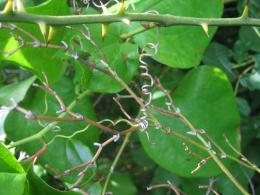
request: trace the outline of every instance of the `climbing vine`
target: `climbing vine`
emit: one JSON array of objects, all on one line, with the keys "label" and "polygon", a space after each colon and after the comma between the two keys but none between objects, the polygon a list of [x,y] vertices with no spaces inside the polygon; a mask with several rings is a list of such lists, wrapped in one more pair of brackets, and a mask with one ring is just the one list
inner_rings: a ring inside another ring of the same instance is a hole
[{"label": "climbing vine", "polygon": [[192,0],[194,1],[168,0],[85,1],[81,0],[0,0],[0,66],[1,70],[0,85],[0,133],[1,137],[0,152],[0,194],[134,194],[143,194],[150,190],[152,194],[236,194],[256,194],[259,190],[259,161],[257,153],[257,143],[259,146],[259,53],[260,49],[259,28],[260,24],[259,13],[260,5],[255,1]]}]

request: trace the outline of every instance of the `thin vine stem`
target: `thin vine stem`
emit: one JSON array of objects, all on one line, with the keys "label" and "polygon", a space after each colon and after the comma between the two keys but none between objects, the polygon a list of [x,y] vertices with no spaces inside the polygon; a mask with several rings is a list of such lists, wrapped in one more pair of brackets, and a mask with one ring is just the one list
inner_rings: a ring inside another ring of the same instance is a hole
[{"label": "thin vine stem", "polygon": [[[166,133],[169,132],[168,134],[175,136],[188,143],[191,144],[196,147],[207,152],[208,148],[201,144],[188,137],[181,134],[175,131],[169,130],[171,129],[164,128],[163,129]],[[226,158],[227,158],[234,161],[247,168],[255,171],[259,172],[259,169],[257,168],[255,168],[240,160],[228,154],[226,154]]]},{"label": "thin vine stem", "polygon": [[[197,137],[206,149],[206,150],[211,157],[219,167],[227,176],[241,192],[245,195],[249,195],[249,194],[240,184],[237,180],[230,172],[225,166],[213,152],[209,147],[208,149],[208,144],[204,138],[197,132],[197,130],[185,116],[180,113],[176,113],[178,114],[178,118],[185,124],[194,132],[195,132],[196,137]],[[168,131],[167,128],[166,131]]]},{"label": "thin vine stem", "polygon": [[[213,152],[212,150],[208,148],[207,151],[208,153],[215,162],[220,168],[234,184],[243,194],[248,195],[250,194],[240,185],[240,184],[237,180],[230,172],[225,166]],[[191,130],[195,132],[196,137],[200,140],[202,144],[206,147],[208,146],[208,144],[204,138],[197,132],[197,130],[185,116],[179,113],[179,117],[178,118],[183,121],[183,123],[187,125]]]},{"label": "thin vine stem", "polygon": [[[245,195],[250,195],[231,173],[221,161],[218,157],[212,150],[207,141],[201,135],[198,129],[194,127],[194,125],[179,111],[180,112],[175,111],[174,113],[173,111],[173,117],[176,117],[184,123],[194,134],[204,147],[206,147],[206,151],[219,167],[233,183],[241,192],[241,193]],[[170,101],[171,102],[173,102],[171,97],[169,93],[165,90],[161,84],[157,82],[156,87],[165,93],[165,94]],[[165,129],[167,133],[169,133],[169,129]],[[175,107],[172,103],[172,108],[174,109]]]},{"label": "thin vine stem", "polygon": [[121,22],[126,19],[133,22],[154,22],[160,25],[165,27],[177,25],[202,25],[202,24],[210,26],[260,26],[260,19],[247,17],[225,18],[202,18],[190,17],[176,16],[168,14],[162,14],[140,13],[111,14],[104,15],[100,14],[84,15],[60,16],[42,15],[26,13],[15,13],[17,12],[6,13],[0,12],[0,22],[31,23],[38,24],[36,23],[43,22],[49,25],[59,26],[70,25],[84,24]]},{"label": "thin vine stem", "polygon": [[[37,133],[33,135],[17,141],[12,143],[9,146],[8,144],[8,148],[12,148],[27,143],[37,140],[41,138],[55,126],[60,122],[58,121],[54,121]],[[75,100],[71,102],[67,108],[71,110],[72,109],[76,106],[78,101],[79,101],[90,94],[91,94],[91,92],[87,90],[78,96]],[[59,118],[63,118],[65,117],[67,113],[62,113],[57,117]]]},{"label": "thin vine stem", "polygon": [[104,186],[102,191],[102,195],[105,195],[106,194],[106,190],[108,186],[110,179],[117,164],[127,144],[132,133],[128,133],[125,137],[123,142],[112,164],[109,172],[106,178]]}]

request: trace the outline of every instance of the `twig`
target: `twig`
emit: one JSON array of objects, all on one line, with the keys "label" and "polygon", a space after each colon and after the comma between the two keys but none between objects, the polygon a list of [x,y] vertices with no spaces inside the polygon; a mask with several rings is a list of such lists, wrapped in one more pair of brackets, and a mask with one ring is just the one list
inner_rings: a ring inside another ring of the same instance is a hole
[{"label": "twig", "polygon": [[203,159],[198,163],[196,168],[190,172],[192,173],[190,174],[193,174],[199,170],[210,158],[211,160],[211,156],[208,157]]},{"label": "twig", "polygon": [[[25,117],[32,120],[43,121],[47,121],[66,122],[73,122],[78,121],[85,122],[93,126],[97,127],[101,129],[105,132],[108,132],[114,134],[114,135],[117,134],[125,135],[130,132],[133,132],[139,129],[139,127],[135,124],[129,123],[129,121],[126,123],[132,125],[131,127],[125,130],[119,131],[112,129],[109,127],[102,125],[103,122],[108,121],[108,120],[108,119],[97,122],[94,121],[86,117],[76,118],[63,118],[51,116],[38,116],[34,115],[31,111],[25,109],[20,106],[16,106],[15,109],[20,112],[26,115],[25,116]],[[117,121],[112,123],[114,124],[112,125],[117,125]],[[117,120],[120,121],[125,121],[123,120]],[[109,120],[111,122],[113,121],[111,121]]]},{"label": "twig", "polygon": [[208,185],[200,185],[199,188],[202,189],[208,189],[208,190],[216,195],[220,195],[215,189],[211,187],[210,186],[210,189]]},{"label": "twig", "polygon": [[[58,121],[55,121],[49,124],[49,125],[45,127],[37,133],[33,135],[29,136],[25,138],[12,143],[9,146],[8,144],[8,148],[12,148],[17,146],[20,145],[40,139],[55,126],[58,124]],[[86,91],[84,92],[78,96],[75,100],[71,102],[67,108],[69,109],[73,109],[79,101],[90,94],[90,92],[88,91]],[[66,113],[62,113],[57,117],[60,118],[64,118],[66,115]]]},{"label": "twig", "polygon": [[63,173],[59,175],[55,176],[55,178],[60,178],[65,176],[69,174],[74,171],[79,169],[85,167],[78,175],[79,177],[76,181],[76,182],[71,185],[70,188],[74,188],[79,185],[79,184],[82,180],[84,178],[85,174],[91,166],[93,166],[96,161],[100,155],[104,147],[105,147],[109,144],[113,142],[117,142],[118,141],[120,137],[119,134],[117,135],[115,135],[109,139],[104,142],[100,144],[101,143],[94,143],[94,145],[98,147],[98,149],[92,159],[88,162],[83,163],[76,166],[72,168],[67,170]]},{"label": "twig", "polygon": [[120,157],[121,157],[122,153],[124,150],[128,142],[131,135],[131,133],[128,133],[125,137],[123,142],[112,164],[109,172],[106,178],[104,186],[102,191],[102,195],[105,195],[107,187],[108,187],[109,181],[111,177],[118,162]]},{"label": "twig", "polygon": [[[33,42],[23,41],[24,45],[33,46],[35,48],[44,48],[61,49],[66,51],[70,50],[73,51],[73,49],[72,48],[68,48],[63,45],[48,44],[39,42]],[[93,69],[103,73],[110,77],[112,77],[112,76],[108,71],[97,66],[96,63],[92,62],[89,61],[84,59],[80,56],[79,55],[77,60],[81,63],[86,65],[91,69]]]},{"label": "twig", "polygon": [[158,184],[152,185],[147,187],[147,191],[148,191],[159,188],[168,188],[172,190],[176,195],[180,195],[182,193],[180,193],[178,188],[173,185],[170,181],[169,181],[168,180],[166,184]]},{"label": "twig", "polygon": [[187,152],[192,155],[198,159],[202,160],[203,159],[205,158],[199,154],[198,154],[190,149],[188,145],[184,142],[183,143],[183,144],[185,152]]},{"label": "twig", "polygon": [[124,81],[124,80],[119,77],[115,71],[111,68],[107,59],[101,48],[98,45],[91,37],[89,30],[85,25],[85,27],[87,34],[80,30],[76,28],[70,27],[72,26],[68,26],[66,27],[80,34],[87,40],[92,44],[98,53],[101,59],[100,61],[107,70],[112,77],[127,91],[130,95],[140,106],[143,111],[147,112],[154,122],[155,124],[159,124],[158,120],[157,119],[146,107],[142,99],[136,95],[133,91]]},{"label": "twig", "polygon": [[259,173],[260,173],[260,169],[254,164],[247,159],[245,155],[244,155],[235,148],[230,142],[228,138],[224,135],[223,135],[225,139],[225,140],[228,145],[235,153],[241,157],[242,161],[246,162],[246,163]]},{"label": "twig", "polygon": [[236,95],[237,95],[240,82],[243,76],[247,73],[254,68],[254,66],[250,66],[246,68],[238,77],[238,79],[235,86],[234,93]]},{"label": "twig", "polygon": [[156,80],[155,85],[155,86],[165,94],[168,100],[168,102],[166,102],[166,104],[168,108],[169,111],[175,111],[178,109],[174,106],[173,101],[170,94],[162,85],[158,77],[157,79],[156,77],[155,82]]},{"label": "twig", "polygon": [[5,54],[9,57],[20,49],[26,46],[32,46],[35,48],[44,48],[61,49],[66,51],[70,51],[72,54],[72,56],[76,55],[79,62],[86,65],[91,69],[95,69],[111,77],[112,75],[108,71],[97,66],[96,64],[84,59],[78,55],[74,49],[70,48],[68,45],[62,41],[63,45],[50,44],[42,43],[33,35],[29,32],[24,29],[13,24],[9,25],[2,25],[0,22],[0,29],[6,29],[15,30],[31,38],[32,40],[33,41],[28,41],[23,39],[22,37],[12,34],[19,43],[20,41],[20,46],[19,46],[14,50]]},{"label": "twig", "polygon": [[112,99],[115,101],[115,102],[119,107],[121,111],[128,119],[128,120],[132,120],[132,118],[126,111],[123,106],[120,102],[120,100],[119,102],[120,97],[118,94],[117,96]]},{"label": "twig", "polygon": [[[177,114],[178,119],[180,119],[194,134],[201,143],[207,148],[206,150],[207,152],[210,156],[220,168],[234,184],[243,194],[248,195],[250,195],[230,172],[225,166],[219,159],[215,152],[214,152],[209,144],[201,135],[199,130],[193,126],[193,125],[181,112],[181,111],[176,109],[174,116]],[[170,129],[165,129],[167,130],[166,133],[169,133]],[[171,99],[170,95],[169,98]],[[166,89],[162,90],[165,91],[165,90]]]},{"label": "twig", "polygon": [[0,23],[0,29],[8,29],[10,30],[19,32],[27,36],[33,40],[34,41],[38,41],[36,37],[29,32],[24,29],[17,26],[13,24],[8,25],[4,25]]},{"label": "twig", "polygon": [[[240,185],[240,184],[236,179],[225,166],[219,159],[213,151],[209,148],[207,150],[207,151],[212,158],[220,168],[227,176],[236,186],[243,194],[248,195],[250,194]],[[197,130],[185,116],[179,113],[180,118],[184,123],[185,124],[194,132],[196,132],[196,136],[202,143],[205,147],[208,147],[208,143],[205,140],[198,132],[197,134]]]},{"label": "twig", "polygon": [[70,108],[65,105],[62,99],[58,94],[56,91],[55,91],[49,86],[47,78],[46,79],[45,77],[46,81],[43,86],[37,85],[39,84],[35,84],[33,85],[42,88],[48,92],[54,97],[55,97],[58,102],[59,102],[61,108],[62,109],[56,112],[58,114],[63,114],[64,117],[67,114],[73,117],[74,118],[65,118],[58,116],[59,117],[45,116],[36,116],[30,111],[26,109],[21,107],[22,106],[15,105],[14,108],[18,111],[24,114],[25,114],[26,118],[28,118],[32,120],[45,120],[45,121],[49,120],[57,122],[65,122],[82,121],[87,123],[91,125],[99,128],[105,131],[105,132],[109,132],[113,134],[118,134],[119,132],[103,125],[92,120],[79,114],[72,112]]},{"label": "twig", "polygon": [[151,24],[138,28],[131,32],[124,34],[123,34],[119,37],[123,40],[128,41],[128,40],[136,35],[146,31],[153,28],[157,26],[155,23],[151,23]]}]

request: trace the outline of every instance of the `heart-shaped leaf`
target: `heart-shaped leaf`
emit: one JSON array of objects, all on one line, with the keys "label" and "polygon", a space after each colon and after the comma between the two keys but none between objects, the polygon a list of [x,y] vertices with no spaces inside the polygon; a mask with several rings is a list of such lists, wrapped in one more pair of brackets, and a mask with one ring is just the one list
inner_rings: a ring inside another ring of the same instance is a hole
[{"label": "heart-shaped leaf", "polygon": [[[58,168],[63,171],[78,163],[83,162],[82,159],[74,161],[74,157],[77,155],[84,159],[84,155],[74,153],[79,153],[81,148],[85,152],[85,157],[89,159],[87,151],[88,146],[93,149],[93,142],[97,141],[99,136],[97,128],[89,127],[85,122],[74,122],[58,123],[50,125],[51,122],[41,121],[43,122],[35,121],[31,121],[23,116],[25,115],[13,110],[7,117],[4,125],[4,129],[9,139],[15,141],[31,136],[44,129],[51,127],[44,136],[46,141],[51,143],[45,155],[41,156],[40,161],[43,165],[47,163],[52,163],[53,166],[59,164]],[[40,89],[31,92],[31,96],[27,96],[26,100],[20,105],[30,110],[37,115],[41,115],[45,114],[49,116],[57,116],[56,111],[61,108],[54,97],[47,95]],[[74,92],[74,88],[72,80],[67,78],[64,78],[58,82],[53,87],[55,90],[61,97],[67,106],[77,98],[77,96]],[[92,105],[88,97],[86,97],[77,101],[75,106],[72,111],[79,113],[95,121],[95,116]],[[43,147],[43,143],[38,140],[19,146],[19,148],[31,155],[36,153]],[[64,139],[54,138],[58,136],[69,140],[64,141]],[[83,141],[81,144],[77,144],[77,140]],[[71,177],[68,181],[72,181]],[[74,144],[71,146],[71,141]],[[57,153],[58,149],[61,152]],[[65,163],[66,161],[72,164]],[[62,155],[61,156],[57,158],[58,155]]]},{"label": "heart-shaped leaf", "polygon": [[35,80],[36,79],[35,77],[31,77],[31,78],[25,80],[18,83],[10,84],[0,88],[0,105],[11,106],[12,104],[12,100],[11,102],[12,97],[14,99],[16,103],[18,103],[23,100],[27,92],[32,84]]},{"label": "heart-shaped leaf", "polygon": [[[66,67],[62,61],[61,57],[57,57],[57,50],[49,48],[44,47],[40,48],[35,48],[32,46],[24,46],[9,57],[3,55],[0,57],[4,60],[8,60],[14,62],[23,67],[33,72],[41,78],[43,72],[47,75],[50,81],[55,81],[61,77]],[[30,13],[40,14],[45,15],[65,15],[69,14],[69,8],[67,4],[66,0],[49,0],[44,3],[34,7],[27,8],[26,11]],[[14,37],[10,36],[9,30],[4,29],[0,31],[1,41],[3,38],[3,43],[0,43],[1,48],[5,53],[9,53],[18,47],[19,47],[20,43],[14,39]],[[45,42],[45,41],[38,25],[36,24],[17,24],[18,27],[21,28],[35,37],[41,42]],[[57,28],[57,31],[51,43],[59,44],[66,31],[62,28]],[[25,40],[31,42],[36,42],[34,40],[22,33],[18,31],[14,28],[15,29],[10,31],[20,36]],[[47,34],[49,26],[46,26],[47,31],[46,34]],[[37,43],[34,44],[37,45]]]},{"label": "heart-shaped leaf", "polygon": [[11,195],[23,194],[25,188],[26,182],[26,173],[24,173],[24,169],[23,168],[17,161],[13,155],[9,152],[7,148],[5,148],[1,143],[0,146],[0,182],[1,186],[0,190],[0,194]]},{"label": "heart-shaped leaf", "polygon": [[[210,41],[213,36],[216,29],[215,27],[210,27],[208,32],[209,36],[206,35],[202,27],[186,26],[172,26],[174,27],[161,28],[159,38],[160,36],[160,42],[157,55],[153,58],[161,63],[170,66],[170,67],[185,68],[193,67],[199,65],[203,54],[206,48]],[[161,14],[170,14],[178,16],[197,17],[220,17],[222,13],[223,7],[223,3],[219,0],[210,0],[206,1],[202,0],[189,0],[184,2],[183,0],[155,0],[151,1],[147,0],[139,0],[135,5],[135,12],[156,11]],[[140,47],[144,48],[147,43],[156,43],[157,39],[157,29],[152,29],[134,36],[134,40]],[[145,28],[138,24],[133,23],[131,29],[133,32],[136,29]]]}]

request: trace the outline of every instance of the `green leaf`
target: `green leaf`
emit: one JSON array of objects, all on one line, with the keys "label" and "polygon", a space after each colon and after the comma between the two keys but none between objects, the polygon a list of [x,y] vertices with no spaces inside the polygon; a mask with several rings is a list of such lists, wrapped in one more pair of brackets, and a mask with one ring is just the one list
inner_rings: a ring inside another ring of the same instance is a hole
[{"label": "green leaf", "polygon": [[102,192],[102,188],[99,182],[97,182],[93,184],[92,183],[90,187],[88,187],[87,192],[92,195],[100,195]]},{"label": "green leaf", "polygon": [[[169,181],[175,186],[179,188],[181,183],[181,178],[159,167],[155,170],[150,186],[151,185],[162,184],[166,184],[168,180]],[[155,195],[168,194],[166,193],[170,191],[170,189],[164,188],[160,188],[158,189],[153,189],[152,191],[152,195]]]},{"label": "green leaf", "polygon": [[[61,173],[80,164],[87,162],[91,162],[92,156],[90,149],[80,141],[79,140],[62,138],[57,138],[49,147],[47,151],[42,155],[41,161],[42,165],[48,164],[49,165],[53,168]],[[82,169],[78,169],[80,170],[76,171],[61,179],[69,183],[73,183],[78,179],[78,175],[81,170],[82,172]],[[88,171],[86,175],[85,174],[85,178],[89,178],[93,173],[93,169],[94,170],[96,166],[92,166]]]},{"label": "green leaf", "polygon": [[[226,77],[219,69],[208,66],[204,66],[190,71],[183,79],[173,95],[173,99],[177,107],[179,107],[183,115],[187,117],[196,128],[205,130],[208,135],[228,154],[235,155],[223,138],[223,133],[227,136],[234,147],[239,148],[239,134],[237,130],[240,122],[239,114],[231,85]],[[175,136],[164,133],[161,131],[151,127],[147,130],[151,141],[148,141],[146,135],[142,133],[139,133],[140,138],[143,146],[148,155],[158,164],[162,167],[178,175],[188,177],[211,176],[221,173],[221,171],[213,160],[208,161],[200,170],[193,174],[190,173],[197,167],[197,164],[202,160],[184,151],[183,142],[189,146],[192,151],[200,155],[204,158],[208,157],[208,154],[204,151]],[[171,116],[165,116],[153,110],[154,113],[164,127],[169,127],[175,131],[199,142],[196,137],[186,133],[191,130],[176,118]],[[153,102],[161,106],[165,105],[166,100],[163,98],[159,98]],[[230,165],[231,161],[225,158],[221,161],[226,165]],[[215,151],[217,152],[216,148],[212,146]]]},{"label": "green leaf", "polygon": [[0,0],[0,9],[3,9],[6,2],[6,0]]},{"label": "green leaf", "polygon": [[[166,184],[167,182],[168,181],[176,187],[186,193],[186,194],[199,195],[203,194],[206,190],[205,189],[201,189],[200,190],[199,185],[207,185],[210,178],[190,178],[180,177],[176,175],[161,168],[158,168],[155,172],[152,182],[152,185],[159,184]],[[172,190],[170,189],[166,189],[160,188],[162,189],[154,189],[152,192],[153,195],[165,194],[170,191]]]},{"label": "green leaf", "polygon": [[239,40],[235,42],[233,50],[234,52],[234,59],[237,61],[235,62],[242,63],[248,59],[249,57],[247,46],[245,46],[243,42],[240,40]]},{"label": "green leaf", "polygon": [[24,169],[23,168],[17,161],[15,157],[11,154],[7,148],[5,148],[1,143],[0,146],[0,172],[4,172],[19,173],[24,173]]},{"label": "green leaf", "polygon": [[23,168],[17,161],[15,157],[10,152],[10,151],[1,144],[0,145],[0,194],[9,195],[22,195],[24,191],[26,178],[26,175]]},{"label": "green leaf", "polygon": [[78,195],[78,193],[74,192],[68,192],[58,190],[50,186],[42,179],[35,174],[31,168],[30,170],[27,177],[30,185],[29,190],[31,194],[44,195],[48,194],[49,195]]},{"label": "green leaf", "polygon": [[135,163],[139,166],[142,167],[143,170],[149,170],[153,169],[156,165],[147,155],[143,149],[144,148],[138,148],[136,149],[131,151],[131,153],[130,153],[134,162]]},{"label": "green leaf", "polygon": [[257,187],[255,190],[256,195],[257,194],[260,194],[260,187]]},{"label": "green leaf", "polygon": [[[209,27],[209,38],[203,31],[202,27],[186,26],[173,26],[175,27],[160,28],[160,43],[157,54],[154,58],[161,63],[167,65],[171,67],[182,68],[187,68],[197,66],[200,62],[203,54],[206,48],[214,34],[217,28],[213,27]],[[146,1],[142,0],[135,4],[136,12],[142,12],[151,10],[155,10],[162,14],[171,14],[179,16],[198,17],[220,17],[223,9],[223,5],[221,1],[217,0],[211,0],[207,1],[201,0],[191,0],[185,1],[185,3],[181,0],[160,0]],[[157,37],[157,30],[153,29],[137,35],[133,38],[140,47],[144,48],[146,44],[151,42],[155,44]],[[133,30],[141,27],[141,25],[133,24],[131,30]]]},{"label": "green leaf", "polygon": [[223,72],[229,76],[229,78],[234,79],[235,76],[233,72],[232,73],[232,68],[233,64],[230,61],[230,59],[231,53],[227,47],[223,45],[216,42],[212,42],[208,47],[205,52],[202,60],[204,64],[214,65],[220,68]]},{"label": "green leaf", "polygon": [[260,4],[258,0],[250,0],[250,5],[249,2],[246,0],[239,0],[237,3],[237,7],[240,15],[242,15],[244,9],[246,5],[249,5],[250,6],[248,12],[249,10],[249,17],[258,18],[260,17]]},{"label": "green leaf", "polygon": [[23,195],[24,193],[26,182],[26,175],[25,173],[21,174],[9,173],[4,173],[0,172],[0,194],[7,195]]},{"label": "green leaf", "polygon": [[238,97],[236,98],[237,102],[240,112],[243,117],[248,117],[250,113],[251,112],[250,107],[247,101],[246,100],[246,99]]},{"label": "green leaf", "polygon": [[241,126],[241,133],[243,142],[241,143],[242,151],[247,152],[245,151],[249,151],[249,153],[253,153],[254,150],[250,151],[250,145],[252,145],[252,147],[256,147],[256,145],[251,143],[254,143],[255,138],[257,138],[260,136],[257,137],[257,133],[260,132],[260,116],[258,115],[259,116],[254,116],[246,118],[243,119]]},{"label": "green leaf", "polygon": [[73,80],[76,86],[78,87],[79,91],[82,89],[87,89],[89,85],[89,80],[92,73],[87,66],[80,63],[75,62],[73,68],[74,66],[75,73],[74,78]]},{"label": "green leaf", "polygon": [[[98,46],[102,51],[110,66],[118,75],[121,78],[127,83],[129,83],[135,75],[137,71],[138,65],[138,48],[137,44],[128,43],[121,40],[120,35],[127,31],[127,26],[124,24],[118,24],[114,23],[109,25],[109,31],[107,36],[102,41],[101,34],[101,24],[96,24],[88,25],[92,39],[96,42]],[[86,83],[85,87],[95,92],[110,93],[115,93],[121,91],[123,88],[115,79],[110,77],[99,71],[93,70],[91,74],[89,80],[88,78],[89,83]],[[74,32],[71,39],[76,38],[80,43],[86,56],[81,57],[89,58],[90,62],[96,62],[98,67],[105,69],[104,64],[102,64],[100,55],[98,54],[97,49],[90,44],[88,40],[80,38]],[[85,32],[82,27],[77,27],[82,29]],[[90,10],[92,14],[93,11]]]},{"label": "green leaf", "polygon": [[[254,171],[247,169],[237,164],[233,166],[231,172],[232,174],[246,190],[249,186],[249,180],[253,177],[254,173]],[[220,192],[222,193],[220,194],[242,194],[239,190],[226,175],[222,175],[217,178],[216,187],[217,191]]]},{"label": "green leaf", "polygon": [[[59,138],[54,140],[47,152],[40,158],[41,162],[47,163],[51,161],[53,165],[59,164],[61,171],[70,168],[69,164],[65,162],[65,157],[61,156],[57,159],[57,155],[62,155],[56,152],[58,148],[63,155],[65,153],[67,159],[66,162],[70,162],[74,165],[74,156],[70,157],[70,139],[82,141],[83,145],[93,148],[93,142],[97,141],[99,136],[99,132],[97,128],[91,127],[87,128],[88,124],[81,122],[67,122],[65,123],[59,123],[52,127],[49,132],[44,136],[47,142],[51,141],[56,136],[67,136],[68,141]],[[4,125],[4,129],[9,139],[13,141],[16,141],[33,135],[40,131],[50,123],[45,121],[32,121],[24,117],[24,115],[16,111],[12,111],[7,117]],[[21,105],[21,106],[31,110],[34,114],[39,115],[57,116],[56,111],[61,110],[59,105],[54,97],[44,94],[46,93],[39,89],[36,91],[31,91],[32,95],[27,98]],[[74,88],[72,80],[67,78],[64,78],[58,82],[53,87],[63,100],[67,106],[78,97],[74,92]],[[86,98],[79,100],[72,111],[79,113],[93,120],[96,120],[94,111],[88,96]],[[43,147],[43,143],[38,140],[18,147],[31,155],[36,153]],[[74,135],[76,132],[81,132],[76,135]],[[53,155],[53,159],[49,157]],[[73,155],[75,152],[71,151]],[[65,148],[66,150],[68,153],[65,152]]]},{"label": "green leaf", "polygon": [[24,3],[25,8],[26,7],[38,5],[42,3],[48,1],[46,0],[25,0],[23,1]]},{"label": "green leaf", "polygon": [[[112,68],[118,75],[121,78],[127,83],[129,83],[135,74],[137,70],[138,60],[137,45],[132,44],[128,43],[121,44],[116,42],[117,43],[115,43],[110,42],[107,46],[102,47],[102,49],[107,57],[109,64]],[[115,79],[103,74],[103,73],[96,71],[94,71],[90,78],[89,89],[96,92],[115,93],[122,90],[123,88]],[[92,56],[94,61],[96,60],[99,61],[98,66],[104,67],[98,59],[100,59],[100,58],[96,53]]]},{"label": "green leaf", "polygon": [[30,78],[25,80],[17,83],[10,84],[0,88],[0,105],[11,106],[12,104],[11,98],[12,100],[12,98],[18,103],[23,100],[27,92],[34,81],[35,81],[36,77],[32,77]]},{"label": "green leaf", "polygon": [[242,79],[241,79],[240,83],[245,87],[250,89],[251,90],[260,90],[260,71],[255,71],[251,74],[246,76]]},{"label": "green leaf", "polygon": [[256,52],[260,52],[260,39],[256,32],[254,31],[252,27],[241,27],[240,31],[239,32],[239,38],[242,42],[245,47],[249,50],[255,51]]},{"label": "green leaf", "polygon": [[[21,66],[29,70],[34,72],[38,77],[42,78],[42,71],[46,74],[51,82],[55,81],[61,77],[64,72],[66,67],[62,61],[62,59],[56,56],[57,54],[57,50],[49,48],[35,48],[32,46],[26,46],[19,50],[9,57],[3,56],[3,60],[7,60],[15,62]],[[44,15],[65,15],[69,14],[69,9],[66,0],[50,0],[38,6],[27,8],[26,12]],[[1,37],[4,41],[0,45],[0,47],[6,52],[11,52],[20,45],[14,38],[10,36],[9,30],[2,31],[1,29],[0,34]],[[22,28],[36,37],[40,42],[44,42],[39,26],[34,24],[18,24],[19,27]],[[57,33],[51,43],[59,44],[63,37],[66,31],[61,27],[57,29]],[[23,34],[18,32],[14,30],[14,32],[21,36],[27,41],[33,42],[33,40]],[[47,30],[49,28],[47,25]],[[8,40],[6,44],[6,40]]]},{"label": "green leaf", "polygon": [[112,177],[111,177],[107,191],[108,192],[112,192],[113,194],[114,195],[122,195],[120,194],[129,195],[133,195],[137,194],[137,189],[133,182],[131,178],[128,174],[120,173],[113,173]]},{"label": "green leaf", "polygon": [[[24,117],[24,115],[16,111],[12,111],[8,116],[5,123],[5,130],[9,138],[14,141],[27,137],[36,133],[40,131],[43,127],[42,125],[46,126],[49,122],[42,121],[40,124],[38,121],[31,121]],[[28,96],[25,100],[21,105],[23,107],[31,111],[36,115],[59,116],[55,113],[60,110],[60,106],[55,98],[51,96],[44,91],[40,89],[35,91],[31,91],[31,96]],[[64,78],[51,87],[60,95],[67,107],[71,102],[77,98],[77,96],[74,91],[74,88],[72,80],[68,78]],[[76,131],[84,129],[88,125],[84,122],[67,122],[58,124],[46,135],[49,141],[51,139],[56,135],[63,135],[68,136],[72,135]],[[91,103],[88,97],[78,101],[73,110],[72,111],[76,112],[95,120],[95,114]],[[97,140],[98,136],[98,132],[96,128],[90,127],[83,133],[74,137],[83,141],[84,144],[92,143]],[[33,148],[26,146],[30,154],[36,151],[41,148]],[[12,123],[15,119],[16,123]],[[39,146],[42,144],[38,144]]]}]

